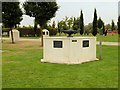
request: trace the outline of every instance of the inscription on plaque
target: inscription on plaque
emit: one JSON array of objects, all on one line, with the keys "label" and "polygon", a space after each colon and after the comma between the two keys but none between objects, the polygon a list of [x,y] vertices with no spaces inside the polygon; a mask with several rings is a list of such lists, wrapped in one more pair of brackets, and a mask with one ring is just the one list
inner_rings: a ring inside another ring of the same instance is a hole
[{"label": "inscription on plaque", "polygon": [[53,41],[54,47],[55,48],[62,48],[62,41]]},{"label": "inscription on plaque", "polygon": [[89,47],[89,40],[83,40],[83,47]]}]

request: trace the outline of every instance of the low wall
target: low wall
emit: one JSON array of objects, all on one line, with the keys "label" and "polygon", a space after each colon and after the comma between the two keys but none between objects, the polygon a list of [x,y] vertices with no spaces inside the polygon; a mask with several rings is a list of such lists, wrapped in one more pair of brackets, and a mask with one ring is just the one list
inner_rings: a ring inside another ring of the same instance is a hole
[{"label": "low wall", "polygon": [[96,60],[96,37],[45,37],[44,40],[44,45],[43,49],[44,49],[42,62],[60,63],[73,64],[77,64],[85,62],[90,61]]}]

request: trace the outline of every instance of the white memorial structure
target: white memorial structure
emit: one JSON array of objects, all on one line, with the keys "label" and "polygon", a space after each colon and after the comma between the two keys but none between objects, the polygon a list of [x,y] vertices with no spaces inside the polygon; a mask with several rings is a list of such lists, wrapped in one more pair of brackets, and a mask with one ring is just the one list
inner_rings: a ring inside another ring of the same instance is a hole
[{"label": "white memorial structure", "polygon": [[[14,29],[12,31],[13,32],[13,36],[14,42],[20,41],[19,40],[20,36],[18,35],[20,34],[18,30]],[[10,30],[9,33],[9,37],[11,40],[11,32]]]},{"label": "white memorial structure", "polygon": [[41,59],[41,62],[59,63],[64,64],[79,64],[85,62],[97,60],[96,57],[96,37],[49,37],[49,31],[45,29],[43,31],[43,59]]}]

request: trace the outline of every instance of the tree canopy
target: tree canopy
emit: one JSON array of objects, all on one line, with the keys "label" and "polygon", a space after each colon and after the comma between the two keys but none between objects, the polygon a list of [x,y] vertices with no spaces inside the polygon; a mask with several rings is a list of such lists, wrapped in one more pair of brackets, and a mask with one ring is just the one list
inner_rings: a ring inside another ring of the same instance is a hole
[{"label": "tree canopy", "polygon": [[[0,12],[2,12],[2,2],[0,2]],[[2,13],[0,13],[0,23],[2,23]]]},{"label": "tree canopy", "polygon": [[94,16],[93,23],[93,31],[92,32],[93,36],[96,36],[97,32],[97,12],[95,8],[94,12]]},{"label": "tree canopy", "polygon": [[73,24],[73,30],[78,30],[79,28],[79,24],[80,18],[79,17],[77,18],[74,17]]},{"label": "tree canopy", "polygon": [[112,19],[111,28],[112,32],[115,28],[115,24],[113,20]]},{"label": "tree canopy", "polygon": [[55,2],[30,2],[28,1],[24,3],[23,6],[25,10],[26,15],[29,15],[31,17],[35,17],[36,21],[41,27],[46,23],[47,23],[47,21],[54,17],[56,12],[58,9],[57,3]]},{"label": "tree canopy", "polygon": [[16,27],[17,24],[20,24],[20,22],[23,18],[22,17],[23,14],[19,6],[19,2],[2,2],[2,22],[4,26],[9,28]]},{"label": "tree canopy", "polygon": [[82,10],[81,9],[80,21],[80,34],[82,35],[84,32],[84,22]]},{"label": "tree canopy", "polygon": [[100,30],[103,26],[103,22],[104,23],[101,19],[100,16],[97,22],[98,27]]},{"label": "tree canopy", "polygon": [[120,36],[120,15],[118,18],[117,26],[118,24],[118,33]]}]

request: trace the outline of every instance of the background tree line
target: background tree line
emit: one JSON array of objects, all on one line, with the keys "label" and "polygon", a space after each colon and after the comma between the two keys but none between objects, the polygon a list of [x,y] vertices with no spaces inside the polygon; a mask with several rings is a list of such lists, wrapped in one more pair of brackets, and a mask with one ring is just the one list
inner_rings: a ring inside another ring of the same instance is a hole
[{"label": "background tree line", "polygon": [[89,35],[89,33],[92,33],[95,37],[97,34],[98,33],[101,35],[105,34],[106,29],[107,30],[111,30],[111,31],[119,29],[118,28],[117,24],[116,26],[115,24],[113,20],[112,20],[111,24],[107,24],[105,25],[104,21],[100,18],[102,17],[97,18],[97,11],[95,8],[94,13],[94,15],[93,22],[89,23],[88,25],[84,25],[84,21],[82,9],[81,12],[80,17],[67,17],[67,16],[62,20],[58,22],[58,33],[62,33],[61,32],[62,29],[66,30],[71,29],[76,30],[80,30],[79,34],[80,33],[81,35],[85,34],[83,35]]},{"label": "background tree line", "polygon": [[[11,33],[12,35],[12,28],[16,28],[20,26],[19,25],[23,18],[22,17],[23,14],[29,15],[31,17],[35,17],[34,24],[34,28],[32,28],[34,33],[33,37],[34,36],[40,36],[42,37],[42,33],[41,33],[43,28],[45,28],[49,30],[51,35],[56,35],[58,31],[60,34],[62,29],[66,30],[71,29],[75,30],[79,30],[79,32],[82,36],[84,34],[89,35],[87,34],[91,33],[95,36],[98,34],[96,33],[104,34],[105,30],[107,29],[111,29],[112,31],[117,29],[119,34],[120,34],[120,30],[119,26],[120,20],[118,16],[118,22],[116,26],[113,20],[112,20],[111,24],[109,24],[105,25],[103,20],[102,20],[100,16],[98,20],[97,16],[97,12],[96,8],[94,11],[94,15],[93,22],[88,24],[89,25],[84,25],[84,15],[81,9],[80,14],[80,16],[78,17],[67,17],[67,16],[62,20],[58,22],[58,24],[55,23],[55,20],[52,25],[49,25],[48,22],[51,18],[55,16],[56,12],[59,8],[55,0],[53,1],[55,2],[29,2],[29,0],[25,2],[23,4],[24,11],[23,13],[19,5],[21,3],[17,2],[2,2],[2,19],[3,27],[6,28],[10,28]],[[40,30],[39,35],[38,35],[37,28],[38,24],[40,26]],[[12,39],[13,41],[13,36]]]},{"label": "background tree line", "polygon": [[[37,27],[36,30],[36,34],[34,31],[34,27],[32,26],[22,26],[24,27],[19,27],[15,28],[20,32],[20,37],[40,37],[41,35],[40,31],[40,27]],[[53,21],[52,25],[49,24],[43,27],[46,28],[48,30],[49,30],[50,37],[51,36],[53,36],[57,34],[57,29],[58,28],[54,27],[54,23],[56,25],[54,21]],[[3,36],[9,36],[9,34],[10,28],[4,28],[3,26],[2,30]]]}]

